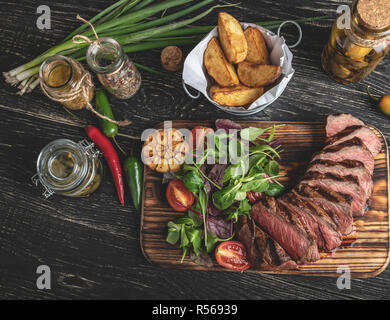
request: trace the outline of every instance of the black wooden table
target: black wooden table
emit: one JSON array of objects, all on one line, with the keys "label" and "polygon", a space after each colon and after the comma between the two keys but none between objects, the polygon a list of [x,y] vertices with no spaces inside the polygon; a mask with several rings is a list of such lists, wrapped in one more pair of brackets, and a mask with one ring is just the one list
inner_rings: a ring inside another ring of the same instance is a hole
[{"label": "black wooden table", "polygon": [[[0,298],[66,298],[227,299],[345,299],[388,298],[390,291],[390,269],[371,279],[353,279],[350,290],[338,290],[334,278],[262,275],[225,272],[195,272],[162,269],[149,264],[142,255],[139,243],[140,216],[129,203],[124,208],[119,205],[111,178],[107,177],[98,192],[86,199],[76,199],[54,196],[45,201],[41,196],[41,190],[34,188],[30,178],[35,172],[36,157],[44,145],[57,138],[68,138],[78,141],[85,137],[83,128],[57,104],[52,102],[37,89],[33,93],[22,96],[15,95],[16,90],[0,80],[0,91]],[[320,55],[328,37],[333,19],[303,24],[303,41],[299,47],[293,50],[295,75],[282,97],[262,112],[245,119],[293,121],[321,121],[327,113],[348,112],[377,127],[390,138],[390,119],[377,111],[364,92],[366,85],[389,92],[390,71],[389,56],[361,85],[343,86],[330,80],[320,69]],[[79,24],[75,17],[77,13],[88,19],[111,3],[105,0],[65,0],[49,4],[52,16],[52,30],[41,31],[36,28],[36,9],[42,2],[29,0],[1,2],[0,23],[0,59],[1,71],[6,71],[31,59],[58,42]],[[192,100],[183,92],[180,73],[166,73],[160,76],[142,71],[143,85],[138,94],[128,102],[111,99],[115,114],[135,121],[132,126],[122,128],[118,143],[127,148],[136,146],[142,131],[164,120],[177,119],[204,120],[230,116],[218,110],[204,98]],[[335,16],[335,9],[342,3],[337,0],[316,1],[308,0],[259,0],[255,1],[243,1],[239,7],[227,9],[240,21],[284,20],[325,15]],[[160,49],[130,55],[134,61],[160,70],[159,57]],[[36,286],[38,265],[49,265],[52,273],[52,290],[38,290]],[[216,11],[197,24],[209,25],[216,23]],[[296,36],[295,28],[286,28],[286,38],[292,42]],[[93,123],[97,120],[87,111],[82,111],[77,114]],[[186,47],[188,53],[192,47]]]}]

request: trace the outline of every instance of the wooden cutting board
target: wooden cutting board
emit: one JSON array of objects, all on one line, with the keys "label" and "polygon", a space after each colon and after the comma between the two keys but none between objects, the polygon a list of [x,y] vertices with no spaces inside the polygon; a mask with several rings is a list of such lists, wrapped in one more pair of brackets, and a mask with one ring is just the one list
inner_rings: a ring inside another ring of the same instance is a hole
[{"label": "wooden cutting board", "polygon": [[[244,272],[291,274],[318,276],[341,276],[337,271],[339,267],[348,266],[351,272],[351,276],[364,278],[376,276],[384,270],[388,264],[390,254],[389,233],[389,161],[387,144],[384,137],[378,129],[371,127],[375,132],[382,142],[382,149],[375,159],[374,186],[369,209],[362,218],[354,219],[354,233],[344,238],[342,246],[334,254],[322,254],[322,258],[317,262],[299,266],[299,270],[271,271],[266,271],[259,269],[251,269]],[[162,175],[145,167],[140,235],[141,248],[144,255],[149,262],[163,267],[196,270],[208,270],[229,271],[219,266],[214,259],[214,267],[210,268],[200,266],[192,262],[188,256],[181,264],[181,249],[177,246],[173,246],[165,242],[167,231],[167,222],[183,215],[173,211],[167,203],[162,191]],[[242,127],[252,126],[265,128],[277,124],[286,123],[284,127],[278,128],[275,137],[280,139],[283,150],[281,162],[281,171],[287,175],[280,181],[285,185],[294,185],[305,172],[306,166],[313,153],[322,149],[325,137],[324,127],[323,123],[301,122],[253,122],[245,121],[240,123]],[[213,123],[206,122],[174,121],[172,127],[192,129],[196,125],[215,127]],[[156,128],[162,128],[164,124],[160,124]]]}]

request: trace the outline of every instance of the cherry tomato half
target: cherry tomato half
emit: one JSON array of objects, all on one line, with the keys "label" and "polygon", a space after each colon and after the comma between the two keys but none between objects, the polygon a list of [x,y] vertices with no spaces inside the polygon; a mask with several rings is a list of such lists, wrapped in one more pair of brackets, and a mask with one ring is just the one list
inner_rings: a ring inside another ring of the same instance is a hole
[{"label": "cherry tomato half", "polygon": [[250,263],[247,258],[246,253],[246,249],[244,245],[240,242],[236,241],[226,241],[217,246],[215,252],[215,256],[218,263],[219,264],[224,267],[232,270],[241,271],[247,270],[250,266]]},{"label": "cherry tomato half", "polygon": [[212,133],[215,131],[211,128],[202,126],[197,126],[192,129],[193,149],[197,149],[200,146],[206,142],[206,136],[208,133]]},{"label": "cherry tomato half", "polygon": [[178,179],[170,181],[167,188],[166,195],[168,202],[172,208],[176,211],[182,212],[187,211],[189,207],[191,207],[194,202],[194,196],[192,192],[188,190],[182,181]]}]

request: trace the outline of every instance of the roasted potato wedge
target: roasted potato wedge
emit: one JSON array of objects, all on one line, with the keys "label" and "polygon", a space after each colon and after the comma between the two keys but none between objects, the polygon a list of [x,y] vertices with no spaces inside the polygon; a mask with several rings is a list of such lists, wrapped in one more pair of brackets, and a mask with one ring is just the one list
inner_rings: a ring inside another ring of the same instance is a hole
[{"label": "roasted potato wedge", "polygon": [[238,65],[238,76],[241,82],[245,85],[251,87],[262,87],[267,86],[276,81],[280,76],[282,72],[282,68],[279,66],[268,65],[264,65],[256,64],[244,61]]},{"label": "roasted potato wedge", "polygon": [[218,29],[220,41],[228,61],[233,64],[240,63],[246,59],[248,49],[247,44],[243,30],[239,22],[232,16],[224,12],[220,12],[218,16]]},{"label": "roasted potato wedge", "polygon": [[229,106],[233,107],[244,106],[249,105],[259,98],[264,92],[264,88],[259,87],[257,88],[251,88],[241,85],[234,87],[227,88],[218,86],[219,85],[215,85],[210,88],[210,95],[213,100],[219,104],[225,106]]},{"label": "roasted potato wedge", "polygon": [[244,32],[248,47],[248,52],[245,61],[253,63],[270,65],[270,59],[268,49],[264,39],[260,31],[256,28],[252,27],[248,27]]},{"label": "roasted potato wedge", "polygon": [[218,40],[214,37],[209,42],[204,54],[204,63],[207,70],[210,76],[220,85],[224,87],[229,87],[234,86],[239,84],[239,80],[234,66],[227,61],[222,49],[219,44]]}]

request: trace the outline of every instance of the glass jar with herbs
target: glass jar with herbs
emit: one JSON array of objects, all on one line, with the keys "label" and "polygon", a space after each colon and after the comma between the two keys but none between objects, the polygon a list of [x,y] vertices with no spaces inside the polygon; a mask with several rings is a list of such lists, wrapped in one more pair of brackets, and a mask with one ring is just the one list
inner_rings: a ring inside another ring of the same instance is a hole
[{"label": "glass jar with herbs", "polygon": [[91,43],[87,51],[86,59],[89,66],[97,75],[98,78],[102,85],[113,95],[121,99],[127,99],[136,94],[141,84],[141,75],[135,66],[124,52],[122,47],[115,39],[106,37],[101,37]]},{"label": "glass jar with herbs", "polygon": [[322,66],[325,72],[333,79],[344,84],[359,82],[369,75],[383,59],[390,49],[390,0],[355,0],[351,6],[350,25],[344,22],[349,20],[345,13],[336,20],[333,26],[329,40],[322,54]]},{"label": "glass jar with herbs", "polygon": [[92,82],[90,73],[84,69],[82,65],[77,61],[71,58],[59,55],[56,55],[49,58],[42,63],[39,74],[40,82],[42,90],[47,96],[53,100],[61,103],[69,109],[74,110],[82,109],[93,99],[94,93],[94,86]]},{"label": "glass jar with herbs", "polygon": [[101,183],[103,175],[103,168],[99,158],[100,152],[94,148],[94,144],[84,140],[78,143],[68,139],[58,139],[50,143],[43,148],[38,156],[37,165],[37,172],[32,178],[33,182],[37,187],[39,183],[43,186],[45,190],[43,195],[47,198],[54,194],[72,197],[84,197],[88,196],[98,189]]}]

